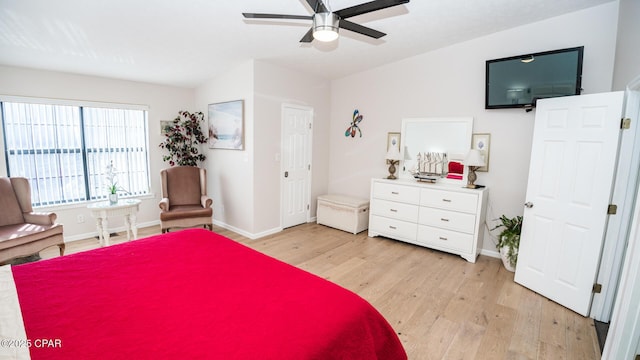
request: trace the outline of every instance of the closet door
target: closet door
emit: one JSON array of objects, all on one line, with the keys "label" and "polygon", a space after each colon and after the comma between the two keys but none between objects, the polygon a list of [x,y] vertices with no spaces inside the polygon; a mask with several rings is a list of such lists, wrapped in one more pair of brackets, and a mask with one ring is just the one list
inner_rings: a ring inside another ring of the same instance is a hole
[{"label": "closet door", "polygon": [[617,152],[624,92],[609,93],[545,99],[537,103],[531,159],[522,233],[515,281],[584,316],[588,314],[592,297],[592,289],[596,276],[607,219],[607,210],[611,195]]},{"label": "closet door", "polygon": [[308,222],[310,211],[311,158],[311,148],[313,109],[294,105],[282,104],[282,132],[281,195],[281,227],[286,228]]}]

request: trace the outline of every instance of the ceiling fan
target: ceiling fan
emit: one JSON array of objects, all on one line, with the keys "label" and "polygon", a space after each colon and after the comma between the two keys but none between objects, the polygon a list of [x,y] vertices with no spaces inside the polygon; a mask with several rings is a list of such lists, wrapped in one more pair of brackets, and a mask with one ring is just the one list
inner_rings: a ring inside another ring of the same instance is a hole
[{"label": "ceiling fan", "polygon": [[313,20],[313,26],[302,38],[299,42],[308,43],[315,39],[320,41],[327,42],[337,39],[339,27],[341,28],[362,34],[377,39],[386,35],[385,33],[357,24],[345,19],[355,16],[403,4],[407,3],[411,0],[376,0],[335,11],[331,11],[322,0],[306,0],[315,13],[312,15],[296,15],[276,14],[254,13],[243,13],[244,18],[259,19],[292,19]]}]

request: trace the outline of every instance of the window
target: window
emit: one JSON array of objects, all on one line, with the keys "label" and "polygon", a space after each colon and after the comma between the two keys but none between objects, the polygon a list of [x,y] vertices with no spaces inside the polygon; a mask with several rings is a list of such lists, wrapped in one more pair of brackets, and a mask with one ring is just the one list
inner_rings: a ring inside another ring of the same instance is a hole
[{"label": "window", "polygon": [[34,206],[42,206],[73,203],[107,198],[106,175],[108,165],[112,163],[116,167],[118,187],[122,188],[124,195],[141,195],[149,193],[149,179],[147,125],[147,109],[140,106],[101,104],[75,104],[65,101],[35,100],[31,99],[27,102],[11,99],[11,101],[0,101],[8,176],[22,176],[28,178],[32,189],[32,202]]}]

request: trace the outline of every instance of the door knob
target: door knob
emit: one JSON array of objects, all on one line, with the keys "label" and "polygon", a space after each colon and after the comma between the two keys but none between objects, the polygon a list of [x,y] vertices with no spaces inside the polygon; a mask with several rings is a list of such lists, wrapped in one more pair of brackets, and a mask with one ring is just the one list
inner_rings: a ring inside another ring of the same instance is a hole
[{"label": "door knob", "polygon": [[533,207],[533,203],[529,202],[527,202],[524,204],[526,208],[531,208]]},{"label": "door knob", "polygon": [[287,170],[286,172],[285,170],[284,177],[287,178],[289,174]]}]

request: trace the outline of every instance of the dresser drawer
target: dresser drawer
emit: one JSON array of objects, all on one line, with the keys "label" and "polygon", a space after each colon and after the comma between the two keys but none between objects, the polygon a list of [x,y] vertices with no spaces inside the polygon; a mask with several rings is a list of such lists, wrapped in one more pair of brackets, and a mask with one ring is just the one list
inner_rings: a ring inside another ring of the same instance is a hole
[{"label": "dresser drawer", "polygon": [[433,208],[425,207],[420,207],[419,214],[419,224],[441,228],[473,234],[475,229],[475,215],[466,213],[456,212]]},{"label": "dresser drawer", "polygon": [[369,231],[381,234],[381,235],[402,240],[415,241],[417,234],[417,224],[375,215],[372,214],[370,220]]},{"label": "dresser drawer", "polygon": [[369,237],[382,236],[459,255],[469,262],[475,262],[484,233],[484,228],[479,225],[486,216],[486,207],[488,196],[488,188],[471,190],[450,184],[431,184],[416,182],[409,179],[388,180],[384,179],[372,179],[370,197]]},{"label": "dresser drawer", "polygon": [[443,190],[429,189],[421,189],[420,201],[420,205],[455,211],[460,211],[475,214],[477,209],[478,200],[478,196],[474,194],[456,192]]},{"label": "dresser drawer", "polygon": [[411,204],[418,204],[420,200],[420,188],[409,186],[405,186],[387,183],[375,182],[373,186],[373,198],[383,199]]},{"label": "dresser drawer", "polygon": [[473,235],[432,227],[421,225],[418,228],[417,242],[425,245],[426,246],[467,253],[472,252],[474,236]]},{"label": "dresser drawer", "polygon": [[417,223],[418,217],[419,207],[415,205],[378,199],[372,199],[370,206],[370,210],[372,214],[406,221]]}]

